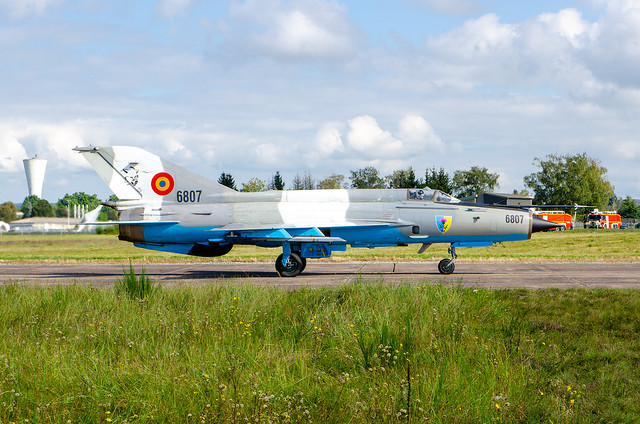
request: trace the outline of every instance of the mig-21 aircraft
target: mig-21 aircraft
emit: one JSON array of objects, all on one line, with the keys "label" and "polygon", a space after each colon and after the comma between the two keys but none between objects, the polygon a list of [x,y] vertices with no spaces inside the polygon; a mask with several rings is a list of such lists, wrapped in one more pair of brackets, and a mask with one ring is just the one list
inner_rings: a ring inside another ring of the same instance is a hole
[{"label": "mig-21 aircraft", "polygon": [[74,148],[83,155],[120,200],[103,203],[119,212],[119,238],[141,248],[206,257],[226,255],[236,243],[283,249],[275,263],[278,274],[287,277],[297,276],[304,270],[308,259],[329,257],[334,251],[345,251],[347,246],[368,248],[420,244],[419,254],[435,243],[448,243],[451,257],[440,260],[437,268],[441,274],[450,274],[454,271],[457,247],[490,246],[498,242],[528,240],[532,233],[553,228],[557,225],[535,217],[527,210],[464,203],[443,192],[427,188],[405,189],[358,189],[270,191],[246,193],[236,191],[189,171],[140,148],[127,146]]}]

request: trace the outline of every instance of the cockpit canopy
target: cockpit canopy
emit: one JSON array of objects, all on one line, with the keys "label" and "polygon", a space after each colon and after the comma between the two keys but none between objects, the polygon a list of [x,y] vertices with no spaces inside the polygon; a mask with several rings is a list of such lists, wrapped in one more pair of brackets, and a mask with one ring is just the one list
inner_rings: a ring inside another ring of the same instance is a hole
[{"label": "cockpit canopy", "polygon": [[459,203],[460,200],[446,193],[439,190],[435,190],[428,188],[414,189],[408,189],[408,200],[413,201],[429,201],[445,203]]}]

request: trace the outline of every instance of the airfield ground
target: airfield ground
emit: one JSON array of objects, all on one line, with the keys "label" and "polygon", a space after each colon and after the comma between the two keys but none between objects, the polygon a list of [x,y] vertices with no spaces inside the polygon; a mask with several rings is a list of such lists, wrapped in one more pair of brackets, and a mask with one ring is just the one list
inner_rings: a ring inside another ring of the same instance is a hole
[{"label": "airfield ground", "polygon": [[[199,263],[135,264],[134,268],[139,274],[143,268],[149,277],[166,287],[184,285],[237,284],[256,285],[294,289],[304,287],[312,288],[335,287],[359,281],[374,283],[403,283],[428,284],[441,283],[488,289],[511,288],[539,289],[544,288],[613,288],[640,289],[640,263],[583,263],[575,262],[565,263],[549,262],[529,263],[458,263],[454,275],[439,275],[436,262],[358,262],[314,263],[310,261],[305,272],[294,278],[281,278],[276,273],[272,263]],[[0,283],[16,282],[39,285],[78,284],[100,287],[111,287],[129,265],[115,264],[0,264]]]},{"label": "airfield ground", "polygon": [[563,232],[536,233],[529,241],[501,244],[488,248],[458,248],[459,260],[454,274],[447,276],[438,274],[436,262],[447,255],[446,246],[435,245],[419,256],[416,246],[373,249],[350,249],[345,253],[339,252],[327,260],[309,260],[306,272],[295,278],[278,278],[273,263],[278,253],[277,249],[267,249],[248,246],[237,246],[226,256],[214,258],[198,258],[140,249],[111,235],[0,235],[0,282],[15,281],[46,285],[78,283],[108,286],[121,276],[130,260],[139,272],[143,267],[153,279],[167,285],[225,283],[234,282],[292,288],[303,287],[334,287],[360,279],[366,281],[394,283],[403,282],[441,282],[488,288],[640,288],[640,230],[578,230]]},{"label": "airfield ground", "polygon": [[[640,412],[640,290],[636,290],[640,276],[640,232],[578,232],[566,234],[536,234],[530,242],[508,244],[482,249],[460,249],[461,259],[453,276],[438,275],[435,264],[445,253],[440,247],[419,258],[412,249],[362,250],[327,261],[310,262],[305,273],[296,278],[277,278],[273,268],[274,250],[235,249],[231,258],[185,263],[184,258],[138,250],[109,236],[95,237],[0,236],[0,423],[54,422],[132,423],[331,422],[440,423],[497,422],[637,422]],[[140,277],[142,266],[157,286],[139,295],[121,288],[130,257],[135,268],[134,281]],[[528,291],[513,287],[554,288]]]}]

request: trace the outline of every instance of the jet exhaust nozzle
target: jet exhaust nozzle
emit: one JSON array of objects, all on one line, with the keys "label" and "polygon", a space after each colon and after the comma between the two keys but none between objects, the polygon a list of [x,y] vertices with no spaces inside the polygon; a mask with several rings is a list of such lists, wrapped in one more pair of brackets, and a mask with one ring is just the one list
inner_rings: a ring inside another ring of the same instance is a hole
[{"label": "jet exhaust nozzle", "polygon": [[532,233],[544,231],[547,231],[561,227],[564,224],[559,224],[552,222],[546,220],[538,217],[533,217],[532,226]]}]

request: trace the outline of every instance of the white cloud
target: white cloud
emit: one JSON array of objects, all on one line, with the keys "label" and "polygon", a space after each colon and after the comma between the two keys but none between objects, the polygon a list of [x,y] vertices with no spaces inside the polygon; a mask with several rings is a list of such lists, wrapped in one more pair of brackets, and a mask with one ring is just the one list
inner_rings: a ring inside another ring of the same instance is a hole
[{"label": "white cloud", "polygon": [[606,4],[606,12],[598,21],[598,33],[591,44],[586,48],[582,57],[597,78],[603,82],[611,82],[621,87],[629,87],[640,88],[640,82],[638,76],[640,72],[640,1],[613,1]]},{"label": "white cloud", "polygon": [[286,2],[279,0],[248,0],[241,3],[232,3],[231,12],[236,21],[226,31],[227,41],[232,44],[239,43],[241,47],[262,55],[269,55],[281,58],[301,58],[334,59],[347,57],[355,52],[355,43],[359,33],[348,19],[346,7],[336,2],[304,0]]},{"label": "white cloud", "polygon": [[4,130],[0,129],[0,172],[17,172],[21,169],[23,160],[28,158],[26,151],[22,145],[10,130]]},{"label": "white cloud", "polygon": [[11,18],[21,18],[30,15],[39,15],[45,12],[48,8],[56,6],[62,1],[60,0],[0,0],[0,10],[4,9]]},{"label": "white cloud", "polygon": [[537,18],[540,22],[544,23],[551,32],[559,35],[567,39],[575,49],[587,44],[597,33],[597,24],[592,24],[582,18],[581,12],[575,9],[564,9],[556,13],[548,13],[542,14]]},{"label": "white cloud", "polygon": [[[48,159],[48,168],[65,168],[78,166],[86,167],[86,162],[71,150],[77,146],[89,145],[92,141],[98,141],[102,138],[97,131],[78,121],[67,122],[58,124],[47,124],[29,121],[18,121],[4,124],[4,133],[13,134],[8,139],[3,137],[4,147],[15,153],[24,153],[25,159],[27,154],[32,156],[36,154],[43,159]],[[23,146],[21,150],[17,145]],[[94,145],[101,144],[93,142]]]},{"label": "white cloud", "polygon": [[640,141],[620,141],[613,144],[613,149],[616,155],[629,159],[633,159],[640,158]]},{"label": "white cloud", "polygon": [[426,121],[423,117],[415,115],[408,115],[401,120],[399,124],[399,137],[403,140],[410,144],[413,148],[440,152],[444,150],[445,145],[441,138],[436,133],[430,123]]},{"label": "white cloud", "polygon": [[280,147],[271,143],[263,143],[255,147],[255,154],[260,163],[268,165],[277,165],[282,157],[279,153],[281,151]]},{"label": "white cloud", "polygon": [[322,156],[328,156],[335,152],[344,150],[344,147],[342,139],[342,134],[340,128],[341,125],[337,123],[328,123],[330,124],[323,125],[316,135],[316,148],[314,153],[318,153]]},{"label": "white cloud", "polygon": [[192,4],[193,0],[160,0],[156,5],[156,9],[163,17],[170,18],[178,14],[184,14],[186,9]]},{"label": "white cloud", "polygon": [[[314,150],[305,153],[306,162],[313,167],[323,164],[321,159],[330,156],[341,161],[351,167],[358,166],[379,165],[384,171],[392,168],[394,164],[411,165],[413,161],[417,161],[444,150],[445,144],[432,127],[423,117],[416,115],[408,115],[402,118],[398,124],[398,131],[395,135],[390,131],[381,128],[375,118],[369,115],[353,117],[344,124],[333,122],[324,125],[317,131]],[[343,128],[346,133],[343,137]]]},{"label": "white cloud", "polygon": [[438,12],[457,15],[463,15],[468,14],[472,12],[477,8],[471,1],[467,0],[412,0],[412,2],[424,5]]},{"label": "white cloud", "polygon": [[348,121],[349,130],[347,136],[348,143],[351,148],[368,157],[384,157],[388,156],[395,157],[400,154],[403,148],[402,142],[394,138],[390,132],[381,129],[375,119],[370,116],[359,116]]},{"label": "white cloud", "polygon": [[480,58],[494,55],[510,48],[516,36],[515,26],[511,24],[500,24],[498,15],[492,14],[487,14],[479,18],[467,20],[461,27],[436,37],[431,37],[427,42],[428,49],[436,51],[439,55],[452,59],[463,60],[468,63]]}]

